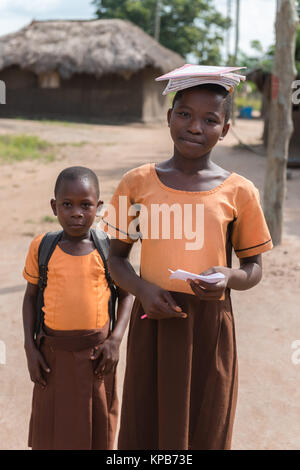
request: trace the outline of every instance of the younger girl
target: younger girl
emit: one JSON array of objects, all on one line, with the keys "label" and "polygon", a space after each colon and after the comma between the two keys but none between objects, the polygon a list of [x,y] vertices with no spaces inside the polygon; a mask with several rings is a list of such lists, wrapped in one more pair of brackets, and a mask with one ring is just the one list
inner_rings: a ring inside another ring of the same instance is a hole
[{"label": "younger girl", "polygon": [[119,300],[116,326],[110,335],[109,328],[109,310],[110,292],[102,259],[95,247],[90,229],[94,221],[97,209],[102,203],[99,199],[99,188],[97,176],[89,168],[79,167],[71,167],[62,171],[58,177],[55,187],[55,199],[51,200],[52,209],[63,229],[60,239],[48,263],[47,284],[44,293],[44,323],[35,341],[34,334],[37,313],[36,308],[39,275],[38,252],[44,233],[34,238],[29,249],[23,274],[28,282],[23,305],[23,315],[25,338],[25,348],[31,380],[35,383],[33,397],[29,437],[29,446],[33,449],[53,450],[100,449],[112,449],[116,430],[118,404],[116,392],[116,367],[118,360],[119,346],[129,319],[132,296],[119,289]]},{"label": "younger girl", "polygon": [[[108,211],[104,220],[115,239],[111,242],[109,261],[110,270],[115,283],[136,296],[131,316],[119,438],[119,449],[230,449],[237,396],[237,356],[234,323],[230,294],[230,289],[245,290],[256,285],[262,278],[262,265],[261,254],[272,248],[272,242],[259,201],[259,194],[252,182],[236,173],[232,173],[215,164],[211,159],[211,150],[228,133],[231,96],[221,84],[206,84],[180,90],[175,96],[172,109],[168,110],[168,123],[174,146],[173,157],[158,164],[150,163],[131,170],[124,175],[111,201],[114,211]],[[224,279],[214,284],[202,281],[170,279],[170,270],[180,269],[198,274],[223,273]],[[133,227],[139,228],[142,241],[140,275],[136,275],[127,258],[137,234]],[[231,268],[232,246],[240,261],[240,268]]]}]

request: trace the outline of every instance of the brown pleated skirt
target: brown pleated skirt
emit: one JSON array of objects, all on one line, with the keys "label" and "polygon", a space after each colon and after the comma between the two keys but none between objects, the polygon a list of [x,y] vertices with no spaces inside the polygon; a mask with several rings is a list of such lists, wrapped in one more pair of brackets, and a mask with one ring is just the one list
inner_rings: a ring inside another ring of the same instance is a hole
[{"label": "brown pleated skirt", "polygon": [[136,299],[133,308],[129,331],[127,353],[127,363],[125,375],[118,446],[119,450],[188,450],[222,450],[230,448],[237,396],[237,359],[234,322],[229,289],[223,301],[203,301],[193,295],[170,292],[177,302],[188,315],[188,319],[152,320],[139,318],[144,313],[140,302]]},{"label": "brown pleated skirt", "polygon": [[108,334],[108,323],[102,330],[55,331],[45,327],[38,337],[38,345],[51,371],[49,374],[44,373],[47,384],[44,390],[40,385],[34,384],[28,446],[35,450],[85,450],[94,449],[105,450],[113,448],[117,422],[118,402],[116,391],[116,375],[115,371],[99,378],[94,374],[95,362],[89,359],[93,348],[103,342]]}]

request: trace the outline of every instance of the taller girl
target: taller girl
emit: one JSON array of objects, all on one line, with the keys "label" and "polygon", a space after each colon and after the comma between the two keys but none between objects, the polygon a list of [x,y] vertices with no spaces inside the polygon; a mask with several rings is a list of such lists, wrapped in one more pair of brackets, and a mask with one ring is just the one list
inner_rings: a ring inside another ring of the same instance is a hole
[{"label": "taller girl", "polygon": [[[218,141],[225,137],[229,129],[231,95],[223,85],[213,83],[183,89],[175,95],[172,108],[168,112],[168,122],[174,145],[174,154],[170,159],[158,164],[150,163],[131,170],[124,175],[111,201],[116,211],[115,219],[108,214],[105,222],[116,240],[112,240],[109,261],[110,270],[114,280],[118,285],[136,296],[131,316],[118,449],[230,449],[237,396],[237,356],[234,323],[230,294],[231,289],[246,290],[258,284],[262,276],[262,253],[272,248],[272,242],[260,204],[258,191],[251,181],[235,173],[231,173],[211,161],[211,151]],[[135,216],[131,204],[141,204],[139,227],[142,240],[140,276],[136,274],[127,259],[136,237],[131,228],[124,231],[124,216],[129,228]],[[170,209],[170,237],[164,237],[162,227],[151,233],[151,209],[165,203]],[[170,280],[170,271],[178,268],[198,274],[223,273],[224,279],[215,284],[201,281]],[[201,231],[201,244],[191,244],[184,229],[191,220],[194,232]],[[175,207],[182,207],[182,238],[178,237],[178,213],[175,222]],[[240,260],[240,267],[233,269],[231,263],[232,247]],[[196,216],[199,206],[203,209],[200,223]],[[121,213],[125,195],[127,203],[125,214]],[[184,220],[188,212],[189,220]]]}]

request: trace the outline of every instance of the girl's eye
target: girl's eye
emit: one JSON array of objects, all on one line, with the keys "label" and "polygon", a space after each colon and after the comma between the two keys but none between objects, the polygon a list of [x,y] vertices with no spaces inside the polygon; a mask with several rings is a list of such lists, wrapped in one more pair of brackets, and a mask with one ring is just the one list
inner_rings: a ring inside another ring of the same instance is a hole
[{"label": "girl's eye", "polygon": [[84,203],[83,206],[86,210],[87,209],[91,207],[91,204],[89,203]]},{"label": "girl's eye", "polygon": [[64,202],[63,205],[65,207],[69,207],[72,205],[68,202]]},{"label": "girl's eye", "polygon": [[217,121],[216,121],[212,119],[207,119],[207,122],[210,124],[218,124]]},{"label": "girl's eye", "polygon": [[178,112],[178,116],[179,115],[183,117],[189,117],[190,114],[187,112],[183,112],[185,111],[181,112]]}]

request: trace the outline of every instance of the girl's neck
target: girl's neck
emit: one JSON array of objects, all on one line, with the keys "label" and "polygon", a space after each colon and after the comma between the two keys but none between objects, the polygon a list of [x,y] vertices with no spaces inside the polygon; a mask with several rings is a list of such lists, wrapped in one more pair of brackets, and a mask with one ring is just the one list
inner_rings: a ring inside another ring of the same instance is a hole
[{"label": "girl's neck", "polygon": [[210,152],[207,154],[196,159],[190,159],[186,158],[175,152],[173,156],[169,161],[171,166],[176,169],[184,173],[196,173],[202,170],[208,170],[212,169],[215,165],[211,162],[210,157]]},{"label": "girl's neck", "polygon": [[75,243],[78,243],[84,240],[91,240],[90,228],[86,233],[79,236],[73,236],[69,234],[64,230],[62,236],[61,241],[67,241]]}]

